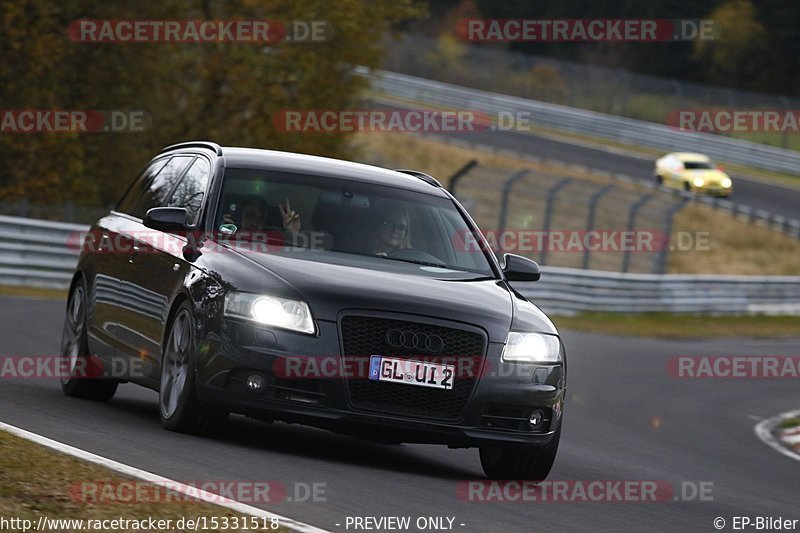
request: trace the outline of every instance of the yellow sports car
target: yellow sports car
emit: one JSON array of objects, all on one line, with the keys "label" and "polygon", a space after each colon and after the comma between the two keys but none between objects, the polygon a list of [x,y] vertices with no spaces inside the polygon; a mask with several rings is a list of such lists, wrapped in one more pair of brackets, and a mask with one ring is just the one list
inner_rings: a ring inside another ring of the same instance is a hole
[{"label": "yellow sports car", "polygon": [[731,178],[723,170],[721,166],[714,165],[708,156],[698,153],[677,152],[667,154],[656,161],[654,174],[657,182],[668,187],[682,189],[692,192],[727,197],[731,196],[733,190]]}]

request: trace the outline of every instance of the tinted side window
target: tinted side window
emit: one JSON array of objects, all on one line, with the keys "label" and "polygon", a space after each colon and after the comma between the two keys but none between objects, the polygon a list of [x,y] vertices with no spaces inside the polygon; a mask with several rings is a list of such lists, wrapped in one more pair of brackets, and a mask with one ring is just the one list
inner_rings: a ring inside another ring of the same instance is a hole
[{"label": "tinted side window", "polygon": [[210,175],[210,165],[206,159],[202,157],[198,157],[188,170],[173,193],[169,201],[168,206],[173,207],[185,207],[188,211],[187,224],[192,225],[196,224]]},{"label": "tinted side window", "polygon": [[134,208],[135,204],[142,192],[150,182],[155,175],[162,169],[167,162],[169,158],[162,158],[152,163],[144,170],[130,187],[118,204],[116,210],[120,212],[130,214]]},{"label": "tinted side window", "polygon": [[165,206],[170,193],[173,189],[185,169],[195,156],[176,156],[171,159],[155,177],[146,189],[143,191],[131,213],[134,217],[143,218],[148,210],[154,207]]}]

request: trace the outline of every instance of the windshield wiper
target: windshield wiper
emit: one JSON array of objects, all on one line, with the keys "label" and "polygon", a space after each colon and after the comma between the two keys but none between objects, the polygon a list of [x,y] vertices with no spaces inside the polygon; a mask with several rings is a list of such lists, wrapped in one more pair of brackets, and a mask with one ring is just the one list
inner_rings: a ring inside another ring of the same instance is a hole
[{"label": "windshield wiper", "polygon": [[452,270],[456,270],[458,269],[453,269],[444,263],[427,261],[401,258],[378,255],[380,256],[377,256],[389,260],[397,261],[426,266],[430,266],[440,268],[444,268]]}]

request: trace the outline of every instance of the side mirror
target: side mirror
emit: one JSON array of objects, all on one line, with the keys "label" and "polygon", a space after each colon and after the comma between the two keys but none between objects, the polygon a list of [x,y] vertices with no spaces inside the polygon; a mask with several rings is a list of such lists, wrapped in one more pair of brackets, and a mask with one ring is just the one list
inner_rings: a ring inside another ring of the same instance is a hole
[{"label": "side mirror", "polygon": [[186,208],[172,207],[156,207],[148,210],[142,223],[147,227],[155,230],[167,232],[183,231],[187,229],[186,223],[188,212]]},{"label": "side mirror", "polygon": [[538,281],[541,276],[540,266],[534,261],[524,257],[514,254],[505,254],[505,264],[503,271],[508,281]]}]

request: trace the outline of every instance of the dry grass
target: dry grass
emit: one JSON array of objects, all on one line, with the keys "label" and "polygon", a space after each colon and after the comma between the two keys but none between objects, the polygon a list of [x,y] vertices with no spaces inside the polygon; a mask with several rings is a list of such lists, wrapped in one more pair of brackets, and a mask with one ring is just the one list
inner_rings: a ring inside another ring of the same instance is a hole
[{"label": "dry grass", "polygon": [[19,286],[0,285],[0,296],[16,296],[49,299],[66,300],[67,296],[67,289],[43,288]]},{"label": "dry grass", "polygon": [[669,271],[676,273],[709,273],[755,275],[800,275],[800,241],[765,227],[755,226],[741,220],[734,219],[730,214],[713,210],[710,206],[699,204],[691,204],[678,214],[675,220],[673,233],[680,231],[694,235],[704,232],[708,235],[708,246],[704,249],[671,252],[669,256]]},{"label": "dry grass", "polygon": [[[693,274],[784,275],[800,275],[800,242],[770,229],[754,225],[702,204],[691,204],[675,215],[671,243],[689,242],[678,237],[678,232],[691,235],[695,243],[706,234],[708,246],[694,246],[684,251],[676,250],[669,253],[668,272]],[[514,156],[479,151],[432,139],[397,133],[360,133],[354,136],[354,144],[363,160],[380,166],[413,168],[433,175],[445,185],[452,174],[472,159],[477,159],[482,167],[498,169],[497,175],[485,171],[483,176],[486,183],[478,187],[472,182],[470,192],[480,201],[473,213],[478,223],[485,227],[492,227],[499,195],[497,187],[514,169],[529,168],[546,175],[569,177],[594,183],[610,183],[610,179],[574,168],[540,162],[527,161]],[[639,186],[612,181],[617,189],[642,192]]]},{"label": "dry grass", "polygon": [[[109,498],[92,502],[81,496],[80,483],[116,483],[129,480],[104,468],[63,455],[0,430],[0,478],[4,481],[0,485],[0,517],[32,520],[35,527],[40,516],[55,519],[111,520],[119,518],[142,520],[151,517],[157,519],[172,520],[173,527],[159,530],[165,532],[177,532],[185,530],[174,527],[178,519],[200,517],[232,518],[241,515],[220,507],[189,501],[181,501],[176,497],[157,503],[137,503],[109,502]],[[125,500],[132,495],[119,490],[119,497]],[[245,528],[232,528],[224,531],[245,531]],[[100,491],[95,494],[109,496],[106,492]],[[206,531],[223,531],[223,529],[210,529]],[[130,531],[118,528],[113,531]]]}]

